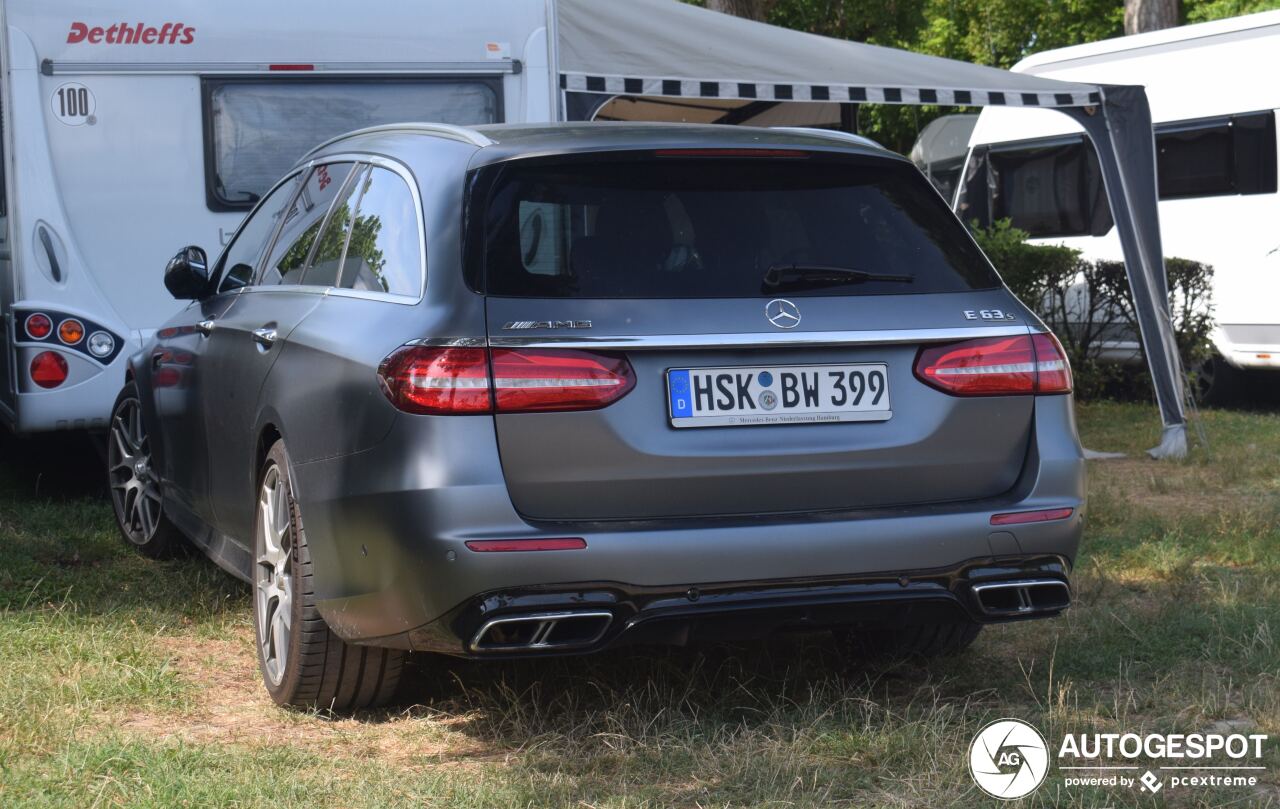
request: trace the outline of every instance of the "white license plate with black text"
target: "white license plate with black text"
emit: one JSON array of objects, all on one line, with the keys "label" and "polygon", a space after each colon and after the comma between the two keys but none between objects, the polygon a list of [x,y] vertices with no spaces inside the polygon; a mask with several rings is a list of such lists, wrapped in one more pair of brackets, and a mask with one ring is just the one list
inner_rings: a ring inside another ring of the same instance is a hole
[{"label": "white license plate with black text", "polygon": [[843,364],[843,365],[674,369],[667,371],[669,415],[673,427],[753,426],[835,422],[882,421],[891,418],[887,365],[880,363]]}]

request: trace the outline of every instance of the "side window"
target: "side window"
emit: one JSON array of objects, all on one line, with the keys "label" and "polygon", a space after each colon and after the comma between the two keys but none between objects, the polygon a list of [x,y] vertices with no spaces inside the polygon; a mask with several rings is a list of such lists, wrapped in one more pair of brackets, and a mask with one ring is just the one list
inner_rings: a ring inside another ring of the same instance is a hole
[{"label": "side window", "polygon": [[369,170],[368,165],[362,165],[355,169],[355,176],[335,205],[317,242],[314,258],[301,280],[304,285],[329,287],[338,286],[338,279],[343,256],[347,249],[354,209]]},{"label": "side window", "polygon": [[1013,225],[1037,237],[1083,235],[1102,235],[1110,230],[1112,223],[1096,151],[1080,137],[1065,141],[993,147],[988,154],[988,178],[991,195],[992,219],[1010,218]]},{"label": "side window", "polygon": [[255,269],[272,235],[277,228],[283,211],[297,191],[299,174],[282,183],[269,195],[262,202],[243,224],[223,255],[218,268],[220,275],[219,292],[225,292],[249,285],[252,281]]},{"label": "side window", "polygon": [[417,211],[410,188],[400,176],[389,170],[374,166],[359,178],[355,211],[339,285],[348,289],[417,296],[421,288],[422,249]]},{"label": "side window", "polygon": [[1226,119],[1174,123],[1157,126],[1156,137],[1159,191],[1161,199],[1169,199],[1234,194],[1274,193],[1276,189],[1276,141],[1274,112],[1240,114]]},{"label": "side window", "polygon": [[284,222],[259,279],[259,285],[295,285],[300,283],[307,261],[331,204],[343,187],[353,164],[346,162],[316,166],[307,177],[293,202],[284,215]]}]

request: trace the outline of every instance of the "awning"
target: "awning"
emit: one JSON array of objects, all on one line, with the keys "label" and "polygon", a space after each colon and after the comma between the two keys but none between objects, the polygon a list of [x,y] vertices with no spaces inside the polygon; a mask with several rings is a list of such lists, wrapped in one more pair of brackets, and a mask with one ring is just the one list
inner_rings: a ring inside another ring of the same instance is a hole
[{"label": "awning", "polygon": [[1169,311],[1157,209],[1155,152],[1149,107],[1143,88],[1064,82],[900,50],[808,34],[714,12],[672,0],[555,0],[558,72],[562,91],[611,95],[808,102],[1027,106],[1056,108],[1080,122],[1095,145],[1124,252],[1125,262],[1165,429],[1160,445],[1150,451],[1153,457],[1183,457],[1187,449],[1181,369]]}]

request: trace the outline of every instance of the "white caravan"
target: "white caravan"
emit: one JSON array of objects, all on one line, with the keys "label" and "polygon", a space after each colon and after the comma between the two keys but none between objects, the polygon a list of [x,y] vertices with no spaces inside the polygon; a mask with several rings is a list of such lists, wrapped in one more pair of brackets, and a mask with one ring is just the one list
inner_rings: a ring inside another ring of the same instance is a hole
[{"label": "white caravan", "polygon": [[[1206,263],[1216,270],[1213,293],[1217,326],[1212,339],[1220,356],[1217,371],[1224,374],[1231,367],[1280,369],[1280,200],[1277,190],[1276,114],[1280,99],[1280,12],[1269,12],[1043,52],[1021,61],[1012,70],[1056,79],[1145,86],[1155,123],[1163,253]],[[1121,251],[1092,148],[1087,146],[1080,128],[1066,116],[1051,111],[987,107],[979,116],[956,205],[963,219],[986,222],[1007,217],[1039,240],[1080,248],[1088,258],[1121,259]],[[1133,353],[1137,342],[1111,345],[1112,353]]]},{"label": "white caravan", "polygon": [[5,319],[0,358],[0,415],[17,432],[101,426],[124,377],[124,359],[179,307],[160,284],[160,271],[177,246],[192,242],[216,253],[260,194],[308,149],[332,136],[367,125],[415,119],[460,124],[551,120],[557,93],[550,72],[547,4],[540,0],[487,0],[482,4],[436,2],[379,4],[374,8],[323,2],[96,3],[10,0],[0,8],[0,104],[4,179],[0,207],[0,304]]}]

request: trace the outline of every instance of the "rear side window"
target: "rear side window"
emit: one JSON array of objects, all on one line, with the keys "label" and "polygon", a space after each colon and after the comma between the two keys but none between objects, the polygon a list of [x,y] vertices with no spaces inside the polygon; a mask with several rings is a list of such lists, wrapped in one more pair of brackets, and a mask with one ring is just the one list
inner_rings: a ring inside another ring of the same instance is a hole
[{"label": "rear side window", "polygon": [[262,285],[287,284],[301,284],[303,272],[326,216],[336,196],[343,188],[353,164],[348,162],[319,165],[313,168],[284,216],[284,223],[272,249],[258,283]]},{"label": "rear side window", "polygon": [[204,79],[207,204],[214,210],[246,209],[311,148],[337,135],[367,126],[412,121],[430,121],[462,125],[493,123],[499,121],[499,83],[486,79],[401,79],[317,80],[294,78],[289,80],[259,79]]},{"label": "rear side window", "polygon": [[851,160],[809,156],[797,158],[675,157],[642,156],[513,162],[489,170],[497,172],[484,208],[484,285],[490,295],[525,297],[638,298],[761,297],[778,291],[764,283],[767,274],[780,268],[835,268],[879,275],[910,276],[910,283],[880,280],[797,282],[785,288],[786,295],[859,295],[953,292],[998,286],[998,278],[947,207],[913,167],[879,159]]},{"label": "rear side window", "polygon": [[380,292],[417,297],[420,293],[422,274],[422,248],[417,210],[411,190],[403,178],[394,172],[377,166],[370,166],[358,178],[352,198],[353,217],[350,222],[344,259],[338,286],[359,291]]}]

